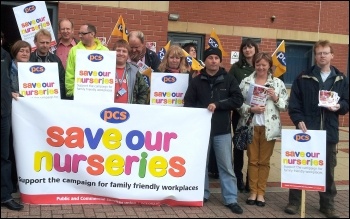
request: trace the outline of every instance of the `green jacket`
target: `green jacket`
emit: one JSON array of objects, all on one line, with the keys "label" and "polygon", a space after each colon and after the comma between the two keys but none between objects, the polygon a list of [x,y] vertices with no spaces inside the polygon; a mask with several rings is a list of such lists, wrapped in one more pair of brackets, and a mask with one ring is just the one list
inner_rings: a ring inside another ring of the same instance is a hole
[{"label": "green jacket", "polygon": [[234,76],[239,84],[240,84],[242,80],[246,77],[250,76],[255,70],[253,66],[250,66],[244,59],[242,67],[239,66],[238,63],[234,63],[231,67],[228,73]]},{"label": "green jacket", "polygon": [[[68,55],[68,57],[66,67],[65,78],[66,96],[68,97],[72,97],[74,93],[75,75],[76,52],[78,50],[76,49],[81,49],[86,50],[85,46],[83,45],[81,41],[78,44],[72,47]],[[103,46],[101,42],[97,39],[94,39],[94,41],[97,46],[95,50],[105,50],[109,51],[109,49],[107,47]]]},{"label": "green jacket", "polygon": [[149,92],[149,88],[143,77],[143,75],[138,71],[138,67],[135,65],[127,62],[126,65],[126,77],[128,88],[128,103],[131,104],[147,104]]}]

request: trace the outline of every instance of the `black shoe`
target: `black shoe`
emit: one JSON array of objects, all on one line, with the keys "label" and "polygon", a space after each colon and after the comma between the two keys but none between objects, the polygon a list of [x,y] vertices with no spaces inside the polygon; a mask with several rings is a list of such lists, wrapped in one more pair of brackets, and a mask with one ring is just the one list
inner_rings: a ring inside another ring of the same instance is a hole
[{"label": "black shoe", "polygon": [[207,198],[203,198],[203,201],[204,203],[208,201],[208,199]]},{"label": "black shoe", "polygon": [[246,202],[246,204],[251,205],[255,205],[256,204],[256,200],[247,199]]},{"label": "black shoe", "polygon": [[12,199],[8,201],[0,204],[2,205],[0,206],[3,206],[11,210],[15,210],[18,211],[23,209],[24,207],[24,206],[18,203]]},{"label": "black shoe", "polygon": [[323,208],[319,209],[321,213],[323,213],[326,217],[327,218],[339,218],[339,216],[334,212],[336,211],[332,209],[328,209]]},{"label": "black shoe", "polygon": [[285,207],[284,212],[289,214],[294,215],[298,213],[300,204],[298,205],[297,205],[293,203],[287,203],[289,204]]},{"label": "black shoe", "polygon": [[243,213],[243,209],[236,203],[232,203],[228,205],[225,206],[231,209],[230,210],[234,213],[238,214],[242,214]]},{"label": "black shoe", "polygon": [[265,206],[265,202],[261,201],[258,201],[257,199],[256,204],[256,205],[260,207],[264,207]]},{"label": "black shoe", "polygon": [[237,177],[237,189],[242,192],[245,188],[244,185],[243,179],[240,178],[239,180]]}]

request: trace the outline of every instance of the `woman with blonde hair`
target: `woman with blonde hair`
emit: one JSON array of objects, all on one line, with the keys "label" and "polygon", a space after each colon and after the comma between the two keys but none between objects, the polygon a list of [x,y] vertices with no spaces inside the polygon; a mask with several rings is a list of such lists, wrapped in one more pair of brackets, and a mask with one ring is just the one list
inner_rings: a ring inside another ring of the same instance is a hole
[{"label": "woman with blonde hair", "polygon": [[176,73],[189,73],[187,67],[186,62],[186,58],[181,47],[177,45],[172,45],[168,50],[158,68],[157,72]]}]

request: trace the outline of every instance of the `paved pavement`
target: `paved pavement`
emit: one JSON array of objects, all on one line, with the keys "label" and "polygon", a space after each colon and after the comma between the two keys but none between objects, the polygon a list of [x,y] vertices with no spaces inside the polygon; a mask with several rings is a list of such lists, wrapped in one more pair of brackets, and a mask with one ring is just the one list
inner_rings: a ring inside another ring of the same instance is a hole
[{"label": "paved pavement", "polygon": [[[250,206],[244,203],[249,194],[240,192],[238,201],[245,212],[240,215],[234,214],[222,204],[220,190],[218,180],[212,178],[210,183],[212,195],[207,203],[202,207],[180,207],[158,206],[124,205],[27,205],[19,212],[9,210],[3,207],[1,209],[1,218],[99,218],[196,218],[225,218],[229,217],[240,218],[300,218],[300,214],[294,215],[288,215],[283,211],[288,201],[288,190],[280,188],[280,152],[281,154],[280,142],[277,141],[271,161],[271,167],[267,191],[265,198],[266,203],[266,207]],[[335,176],[338,193],[335,199],[335,207],[338,215],[342,218],[349,218],[349,127],[340,127],[340,141],[338,145],[338,153],[337,158],[338,164],[335,171]],[[306,193],[306,203],[305,218],[324,218],[324,215],[319,212],[319,197],[317,192],[307,192]],[[13,196],[19,201],[19,195],[18,193]],[[247,169],[245,162],[244,171]],[[283,127],[286,128],[294,128],[292,127]]]}]

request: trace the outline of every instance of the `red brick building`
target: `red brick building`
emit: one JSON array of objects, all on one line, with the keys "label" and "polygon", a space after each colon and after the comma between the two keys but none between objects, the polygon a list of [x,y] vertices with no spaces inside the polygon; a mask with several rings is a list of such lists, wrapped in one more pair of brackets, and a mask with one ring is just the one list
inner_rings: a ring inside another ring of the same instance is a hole
[{"label": "red brick building", "polygon": [[[332,64],[347,75],[349,66],[349,1],[267,1],[263,2],[255,1],[145,1],[134,2],[124,1],[81,1],[52,1],[47,3],[58,14],[57,20],[52,22],[57,28],[57,21],[62,18],[69,18],[74,22],[76,38],[79,27],[83,24],[90,23],[97,27],[97,35],[108,39],[120,15],[122,15],[128,30],[140,30],[144,32],[146,42],[156,42],[157,51],[169,41],[173,35],[181,38],[202,37],[202,43],[198,45],[200,51],[204,50],[211,31],[214,28],[226,52],[238,51],[243,37],[248,37],[258,39],[260,51],[268,52],[272,54],[281,40],[285,40],[287,49],[286,54],[287,57],[289,47],[291,55],[294,50],[305,47],[305,63],[297,68],[287,68],[288,79],[286,83],[287,87],[298,73],[307,66],[311,66],[313,62],[312,44],[320,39],[328,39],[334,45],[335,55]],[[340,117],[340,126],[349,126],[349,114]],[[230,55],[223,58],[223,66],[228,70],[231,66]],[[287,113],[283,113],[282,120],[282,125],[292,125]],[[172,21],[168,19],[169,14],[178,14],[178,21]],[[117,38],[112,37],[108,46],[110,49]],[[303,57],[302,49],[294,55]],[[297,60],[295,65],[300,65]]]}]

